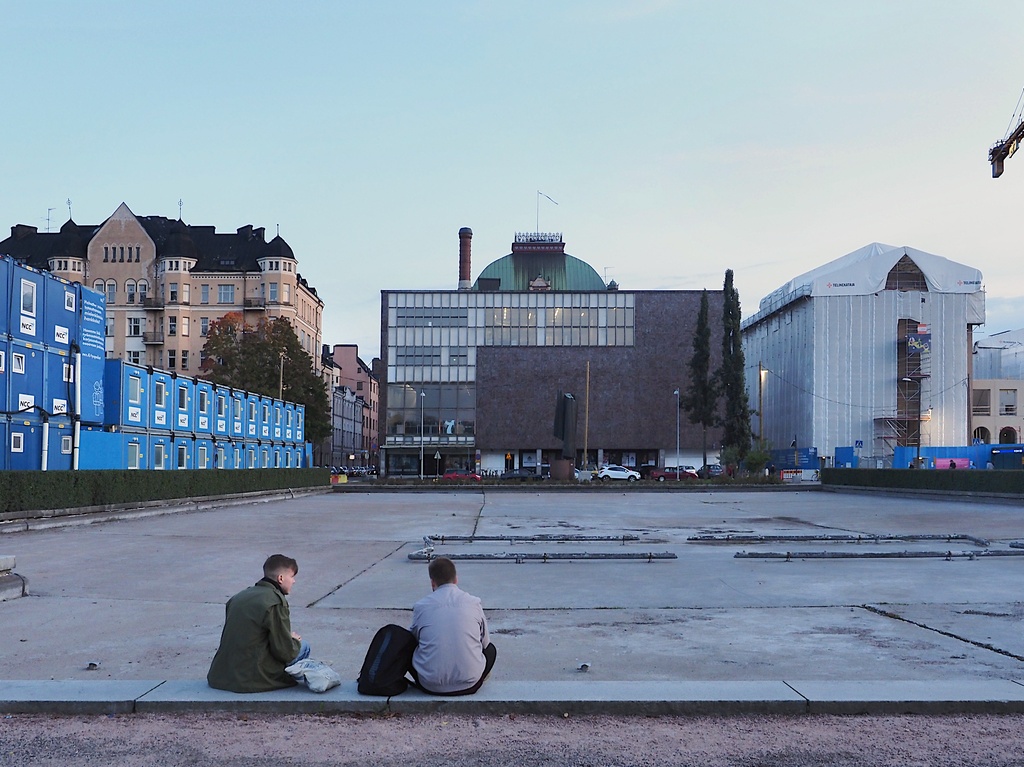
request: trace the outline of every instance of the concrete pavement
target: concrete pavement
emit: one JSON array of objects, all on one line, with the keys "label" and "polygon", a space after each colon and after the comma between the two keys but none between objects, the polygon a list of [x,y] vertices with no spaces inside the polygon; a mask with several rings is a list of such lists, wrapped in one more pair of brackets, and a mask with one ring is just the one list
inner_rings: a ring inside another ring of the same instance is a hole
[{"label": "concrete pavement", "polygon": [[[104,712],[125,711],[415,711],[607,713],[777,713],[1016,712],[1024,710],[1024,639],[1020,634],[1019,584],[1024,558],[800,559],[800,552],[1005,551],[1024,534],[1021,509],[1003,504],[874,497],[808,491],[645,493],[626,488],[620,493],[460,490],[418,493],[352,493],[321,495],[4,535],[0,542],[29,584],[29,595],[1,603],[0,711]],[[291,599],[294,626],[345,679],[354,679],[373,630],[387,622],[408,623],[412,603],[429,588],[423,564],[407,558],[427,536],[506,536],[517,540],[438,543],[436,553],[668,551],[677,560],[583,560],[516,563],[508,559],[458,562],[461,586],[483,598],[499,659],[491,678],[473,698],[434,699],[412,690],[389,701],[358,696],[351,681],[321,696],[299,689],[246,697],[210,690],[202,680],[218,641],[226,598],[257,579],[263,558],[278,551],[297,557],[301,572]],[[695,542],[697,536],[730,534],[788,536],[788,540],[741,546]],[[856,543],[806,542],[807,536],[849,533],[898,536],[892,540]],[[524,542],[524,537],[540,535],[637,536],[635,541]],[[789,551],[790,561],[735,558],[740,550]],[[916,535],[968,535],[939,544]]]}]

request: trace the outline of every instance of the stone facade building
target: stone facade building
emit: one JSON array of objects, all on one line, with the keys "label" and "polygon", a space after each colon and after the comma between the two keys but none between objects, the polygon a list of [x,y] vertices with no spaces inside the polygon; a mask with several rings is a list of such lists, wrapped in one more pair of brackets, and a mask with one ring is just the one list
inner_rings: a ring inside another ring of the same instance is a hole
[{"label": "stone facade building", "polygon": [[208,325],[230,312],[239,312],[247,323],[256,325],[262,318],[284,317],[290,322],[303,347],[318,364],[324,303],[301,276],[292,249],[279,235],[267,242],[264,229],[246,225],[231,233],[219,233],[211,226],[196,226],[158,216],[136,216],[123,202],[103,224],[84,226],[68,220],[57,233],[40,233],[35,226],[13,225],[10,237],[0,242],[0,251],[30,266],[82,284],[106,294],[106,357],[198,376]]}]

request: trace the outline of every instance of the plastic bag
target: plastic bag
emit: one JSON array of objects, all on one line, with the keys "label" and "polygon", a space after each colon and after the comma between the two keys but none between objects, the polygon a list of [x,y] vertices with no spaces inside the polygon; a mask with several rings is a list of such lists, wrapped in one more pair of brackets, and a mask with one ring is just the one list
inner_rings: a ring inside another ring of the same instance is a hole
[{"label": "plastic bag", "polygon": [[286,667],[285,671],[297,680],[303,683],[313,692],[321,693],[341,684],[341,676],[324,661],[305,659]]}]

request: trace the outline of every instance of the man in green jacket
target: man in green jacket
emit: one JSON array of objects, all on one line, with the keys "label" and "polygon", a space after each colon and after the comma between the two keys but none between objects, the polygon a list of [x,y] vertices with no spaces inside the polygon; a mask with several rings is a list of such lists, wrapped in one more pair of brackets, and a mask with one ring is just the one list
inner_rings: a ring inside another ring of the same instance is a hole
[{"label": "man in green jacket", "polygon": [[218,648],[207,676],[210,687],[241,693],[260,692],[293,686],[297,683],[284,668],[309,656],[309,644],[291,630],[289,606],[286,597],[291,591],[298,572],[297,562],[289,557],[275,553],[267,559],[263,567],[264,577],[254,585],[233,596],[227,603],[225,623]]}]

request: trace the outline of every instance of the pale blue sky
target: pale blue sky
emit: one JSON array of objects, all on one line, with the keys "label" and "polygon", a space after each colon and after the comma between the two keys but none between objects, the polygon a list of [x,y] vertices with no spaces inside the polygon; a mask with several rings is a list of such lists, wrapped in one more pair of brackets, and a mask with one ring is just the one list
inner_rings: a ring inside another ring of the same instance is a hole
[{"label": "pale blue sky", "polygon": [[380,289],[454,289],[457,285],[459,227],[473,228],[473,279],[487,263],[508,253],[515,232],[536,229],[538,189],[559,203],[540,198],[539,229],[564,232],[566,249],[627,289],[720,289],[725,268],[733,268],[745,316],[754,313],[761,298],[792,277],[872,242],[912,246],[982,269],[988,296],[988,333],[1024,326],[1023,226],[1024,155],[1009,159],[1003,178],[991,180],[986,151],[1006,133],[1024,84],[1019,1],[675,2],[671,0],[335,2],[2,2],[0,73],[4,99],[0,232],[21,223],[56,228],[66,219],[68,197],[78,223],[101,223],[123,200],[137,214],[177,217],[180,198],[185,222],[229,231],[248,223],[281,233],[297,254],[300,271],[325,301],[324,343],[358,343],[365,361],[379,353]]}]

